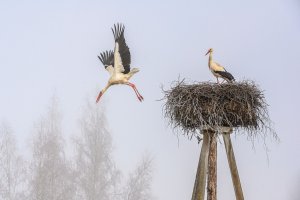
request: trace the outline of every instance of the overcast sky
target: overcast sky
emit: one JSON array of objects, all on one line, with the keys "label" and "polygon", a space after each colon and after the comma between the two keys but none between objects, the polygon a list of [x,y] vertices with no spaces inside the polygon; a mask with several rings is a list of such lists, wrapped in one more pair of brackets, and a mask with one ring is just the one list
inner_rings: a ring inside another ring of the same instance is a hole
[{"label": "overcast sky", "polygon": [[[34,124],[45,111],[53,94],[58,96],[63,114],[65,137],[69,137],[78,127],[76,123],[83,105],[87,96],[94,98],[106,83],[109,77],[97,57],[101,51],[113,49],[114,43],[111,28],[115,22],[122,22],[126,25],[125,35],[132,57],[132,66],[140,68],[140,72],[131,79],[146,100],[141,104],[136,98],[132,89],[127,86],[114,86],[109,89],[100,103],[105,103],[109,126],[113,136],[114,154],[118,165],[125,171],[132,169],[143,153],[147,150],[154,157],[155,167],[153,190],[158,200],[183,200],[191,198],[200,147],[195,140],[190,141],[184,136],[177,137],[167,125],[162,113],[163,102],[157,100],[162,98],[161,83],[168,89],[172,81],[180,76],[190,81],[216,81],[207,68],[208,57],[203,56],[209,48],[214,47],[214,59],[228,69],[235,77],[237,81],[247,79],[254,80],[265,93],[274,127],[281,140],[280,144],[267,139],[269,150],[269,163],[262,140],[255,144],[255,150],[245,135],[237,135],[233,140],[241,180],[246,199],[270,199],[275,200],[292,199],[300,184],[300,137],[299,126],[300,96],[299,92],[300,54],[300,4],[298,0],[287,0],[217,1],[170,1],[78,1],[74,0],[56,1],[8,1],[0,0],[0,92],[0,120],[7,120],[14,129],[21,149],[27,149],[27,141]],[[223,144],[220,144],[218,158],[218,199],[233,199],[234,193]]]}]

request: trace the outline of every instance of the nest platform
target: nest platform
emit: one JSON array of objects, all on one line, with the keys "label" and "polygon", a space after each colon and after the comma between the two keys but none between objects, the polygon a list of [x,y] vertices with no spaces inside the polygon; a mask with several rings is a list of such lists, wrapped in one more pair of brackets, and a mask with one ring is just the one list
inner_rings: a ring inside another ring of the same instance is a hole
[{"label": "nest platform", "polygon": [[187,84],[183,81],[174,82],[170,90],[163,90],[165,102],[164,109],[165,116],[169,119],[169,123],[175,128],[181,128],[186,134],[193,133],[197,130],[206,129],[216,129],[216,127],[244,129],[251,133],[263,130],[269,128],[269,119],[267,107],[268,107],[262,90],[252,81],[246,81],[220,84],[209,82],[199,82],[191,84]]}]

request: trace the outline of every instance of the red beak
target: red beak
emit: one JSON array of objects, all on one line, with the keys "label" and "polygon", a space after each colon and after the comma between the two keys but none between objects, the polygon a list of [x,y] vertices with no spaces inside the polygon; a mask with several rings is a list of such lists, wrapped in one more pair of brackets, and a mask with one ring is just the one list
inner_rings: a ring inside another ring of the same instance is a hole
[{"label": "red beak", "polygon": [[205,53],[205,57],[209,52],[210,54],[210,50],[208,50],[206,54]]}]

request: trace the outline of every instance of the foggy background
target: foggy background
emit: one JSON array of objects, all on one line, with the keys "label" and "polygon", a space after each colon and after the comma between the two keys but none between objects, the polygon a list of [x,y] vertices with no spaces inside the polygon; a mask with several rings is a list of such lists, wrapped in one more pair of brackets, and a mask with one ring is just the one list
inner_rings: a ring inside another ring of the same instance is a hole
[{"label": "foggy background", "polygon": [[[107,91],[96,108],[102,105],[105,112],[108,130],[112,138],[112,156],[122,173],[127,174],[134,170],[144,154],[149,154],[153,163],[151,189],[154,199],[167,200],[182,200],[191,198],[201,144],[197,144],[195,140],[190,141],[185,137],[172,132],[163,116],[161,99],[163,95],[160,86],[167,88],[179,76],[190,81],[216,81],[207,68],[208,57],[203,56],[210,47],[214,48],[214,59],[234,75],[237,81],[247,79],[253,80],[264,90],[274,128],[280,138],[280,143],[267,139],[268,157],[262,139],[257,140],[254,147],[244,134],[232,138],[245,199],[271,199],[276,200],[289,199],[294,200],[299,199],[300,175],[300,139],[298,126],[300,106],[299,86],[300,4],[297,0],[274,0],[241,2],[237,1],[161,1],[155,0],[147,2],[137,1],[0,1],[0,92],[0,120],[9,123],[16,138],[18,151],[24,158],[29,160],[31,156],[31,142],[36,123],[47,113],[52,97],[56,96],[62,117],[61,132],[66,144],[66,155],[71,157],[74,153],[72,137],[80,132],[79,122],[87,99],[93,103],[100,89],[105,86],[109,76],[97,57],[101,51],[113,49],[114,45],[113,36],[110,28],[117,22],[125,23],[125,37],[132,56],[132,67],[138,67],[141,71],[131,79],[145,99],[143,103],[138,102],[131,88],[124,86],[114,86]],[[234,192],[223,144],[219,144],[218,161],[218,199],[234,199]]]}]

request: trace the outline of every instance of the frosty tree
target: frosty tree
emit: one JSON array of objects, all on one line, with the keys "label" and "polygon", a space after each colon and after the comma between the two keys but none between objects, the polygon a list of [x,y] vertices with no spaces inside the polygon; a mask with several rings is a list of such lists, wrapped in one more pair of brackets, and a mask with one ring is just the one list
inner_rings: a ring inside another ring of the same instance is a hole
[{"label": "frosty tree", "polygon": [[86,200],[101,200],[114,199],[116,186],[119,176],[119,171],[116,169],[115,164],[112,158],[112,139],[106,124],[106,118],[102,107],[97,106],[87,101],[80,120],[80,133],[75,140],[76,150],[76,167],[77,199]]},{"label": "frosty tree", "polygon": [[153,166],[152,160],[149,155],[143,155],[142,159],[136,168],[134,172],[130,174],[127,182],[125,188],[123,196],[123,200],[148,200],[153,199],[153,197],[151,189],[152,176]]},{"label": "frosty tree", "polygon": [[134,171],[130,174],[126,180],[122,181],[121,171],[116,166],[112,153],[112,137],[109,131],[104,108],[89,101],[87,101],[83,109],[82,115],[79,121],[80,127],[80,133],[76,137],[74,141],[75,147],[75,165],[76,187],[76,199],[85,200],[148,200],[152,199],[151,183],[152,179],[152,161],[149,156],[145,155]]},{"label": "frosty tree", "polygon": [[64,153],[64,141],[62,137],[61,124],[61,117],[58,108],[57,100],[53,98],[49,107],[47,114],[39,120],[39,121],[36,125],[32,143],[32,160],[30,166],[30,199],[35,200],[67,200],[73,199],[74,193],[74,187],[72,184],[72,174]]},{"label": "frosty tree", "polygon": [[13,200],[24,199],[25,195],[24,187],[26,183],[25,180],[26,169],[24,166],[24,162],[22,158],[18,153],[16,147],[16,141],[14,137],[13,132],[10,126],[7,123],[3,122],[0,125],[0,199]]}]

